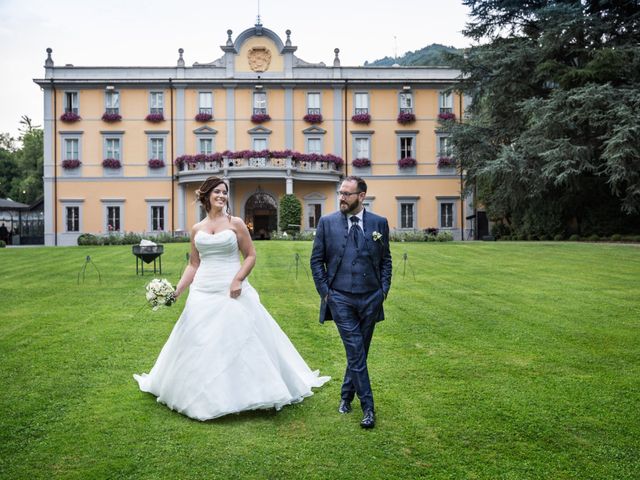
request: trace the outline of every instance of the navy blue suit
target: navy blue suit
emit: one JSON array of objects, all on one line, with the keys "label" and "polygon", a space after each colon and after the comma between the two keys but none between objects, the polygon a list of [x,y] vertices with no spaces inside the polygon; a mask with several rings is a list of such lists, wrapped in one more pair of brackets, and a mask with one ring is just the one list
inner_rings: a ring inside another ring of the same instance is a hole
[{"label": "navy blue suit", "polygon": [[[363,228],[357,240],[350,230],[350,222],[346,214],[338,212],[322,217],[317,227],[310,264],[316,288],[321,297],[320,322],[334,320],[342,338],[347,358],[347,366],[341,392],[342,400],[352,401],[357,392],[364,410],[373,409],[373,400],[366,361],[375,323],[384,319],[383,303],[390,288],[392,265],[389,243],[389,229],[387,219],[364,210],[362,225],[353,228]],[[374,241],[374,231],[380,237]]]}]

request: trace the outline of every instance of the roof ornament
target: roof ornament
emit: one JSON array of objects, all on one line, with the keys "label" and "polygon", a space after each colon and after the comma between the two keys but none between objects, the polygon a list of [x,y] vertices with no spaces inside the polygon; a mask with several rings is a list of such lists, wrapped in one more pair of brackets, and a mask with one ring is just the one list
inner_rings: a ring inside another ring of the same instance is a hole
[{"label": "roof ornament", "polygon": [[51,56],[52,50],[51,48],[47,48],[46,50],[47,54],[47,58],[45,61],[45,66],[46,68],[55,66]]},{"label": "roof ornament", "polygon": [[230,28],[228,31],[227,29],[228,40],[227,38],[226,45],[229,46],[233,46],[233,42],[231,38],[233,32]]},{"label": "roof ornament", "polygon": [[180,67],[184,68],[185,66],[185,62],[183,58],[184,49],[183,48],[179,48],[178,50],[179,54],[179,58],[177,62],[177,66]]},{"label": "roof ornament", "polygon": [[291,30],[289,29],[287,29],[285,33],[286,33],[287,37],[285,44],[287,46],[291,46],[292,44],[290,37],[291,33]]},{"label": "roof ornament", "polygon": [[340,67],[341,65],[341,63],[339,57],[339,52],[340,52],[339,48],[335,48],[334,50],[335,56],[333,63],[333,67]]}]

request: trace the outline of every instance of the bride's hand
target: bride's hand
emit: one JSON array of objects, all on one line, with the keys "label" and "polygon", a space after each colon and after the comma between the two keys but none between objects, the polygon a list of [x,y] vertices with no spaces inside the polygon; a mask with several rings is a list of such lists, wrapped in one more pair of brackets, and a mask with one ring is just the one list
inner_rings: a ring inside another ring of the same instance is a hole
[{"label": "bride's hand", "polygon": [[233,298],[237,298],[240,296],[242,288],[242,282],[238,280],[234,279],[231,284],[230,289],[230,297]]}]

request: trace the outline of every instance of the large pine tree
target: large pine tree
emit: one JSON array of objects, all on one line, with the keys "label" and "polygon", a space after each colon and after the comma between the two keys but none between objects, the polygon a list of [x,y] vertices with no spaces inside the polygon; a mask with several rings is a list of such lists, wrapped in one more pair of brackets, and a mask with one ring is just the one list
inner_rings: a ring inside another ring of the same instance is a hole
[{"label": "large pine tree", "polygon": [[491,219],[503,220],[517,233],[527,235],[550,235],[571,233],[608,235],[640,230],[640,1],[544,0],[525,1],[503,0],[463,0],[471,11],[471,19],[464,33],[479,44],[450,60],[465,73],[461,89],[472,97],[469,120],[461,124],[447,123],[460,164],[467,174],[467,187],[476,189],[478,201],[484,205]]}]

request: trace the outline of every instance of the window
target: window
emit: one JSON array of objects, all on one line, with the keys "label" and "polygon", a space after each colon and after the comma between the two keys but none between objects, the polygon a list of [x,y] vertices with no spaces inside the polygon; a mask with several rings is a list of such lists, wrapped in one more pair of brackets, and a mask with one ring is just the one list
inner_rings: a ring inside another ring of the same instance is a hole
[{"label": "window", "polygon": [[364,93],[355,93],[355,114],[369,114],[369,104],[368,97],[369,99],[368,93]]},{"label": "window", "polygon": [[151,206],[151,227],[152,231],[164,231],[164,218],[165,206]]},{"label": "window", "polygon": [[440,205],[440,228],[453,228],[454,218],[453,219],[454,204],[449,202],[441,202]]},{"label": "window", "polygon": [[198,139],[198,153],[203,154],[212,154],[213,152],[213,139],[209,138],[202,138]]},{"label": "window", "polygon": [[439,156],[451,156],[451,144],[450,137],[439,137],[438,142],[438,148],[439,148],[438,152]]},{"label": "window", "polygon": [[150,114],[163,114],[163,108],[164,92],[150,92]]},{"label": "window", "polygon": [[108,91],[105,95],[105,103],[106,113],[111,114],[119,114],[119,92],[112,91]]},{"label": "window", "polygon": [[414,228],[414,203],[401,203],[400,208],[401,206],[401,228],[405,229]]},{"label": "window", "polygon": [[150,159],[157,159],[164,160],[164,138],[150,138]]},{"label": "window", "polygon": [[320,99],[320,93],[315,92],[311,92],[307,94],[307,114],[321,114]]},{"label": "window", "polygon": [[106,138],[105,141],[105,158],[109,158],[113,159],[120,160],[120,138]]},{"label": "window", "polygon": [[413,151],[413,137],[400,137],[400,159],[409,158],[414,158]]},{"label": "window", "polygon": [[309,138],[308,141],[308,153],[313,154],[321,154],[322,152],[322,142],[320,138]]},{"label": "window", "polygon": [[355,154],[354,158],[370,159],[370,138],[355,138]]},{"label": "window", "polygon": [[441,92],[439,98],[439,113],[453,113],[453,96],[451,92]]},{"label": "window", "polygon": [[121,210],[119,206],[107,206],[107,220],[106,218],[107,225],[107,231],[120,231],[120,212]]},{"label": "window", "polygon": [[78,97],[78,92],[65,92],[64,108],[66,113],[72,113],[79,114]]},{"label": "window", "polygon": [[213,100],[211,92],[199,92],[199,108],[198,113],[203,114],[208,114],[213,115]]},{"label": "window", "polygon": [[308,207],[308,222],[309,228],[316,228],[320,219],[322,215],[322,205],[318,203],[309,203],[307,209]]},{"label": "window", "polygon": [[253,138],[253,150],[255,151],[259,151],[266,150],[267,148],[267,139],[265,138]]},{"label": "window", "polygon": [[253,114],[267,114],[267,103],[266,92],[254,92],[253,97]]},{"label": "window", "polygon": [[79,160],[79,139],[64,139],[64,155],[63,160]]},{"label": "window", "polygon": [[79,227],[79,223],[80,207],[76,206],[66,206],[66,232],[79,232],[80,228]]},{"label": "window", "polygon": [[413,113],[413,102],[412,93],[401,92],[400,95],[400,113]]}]

